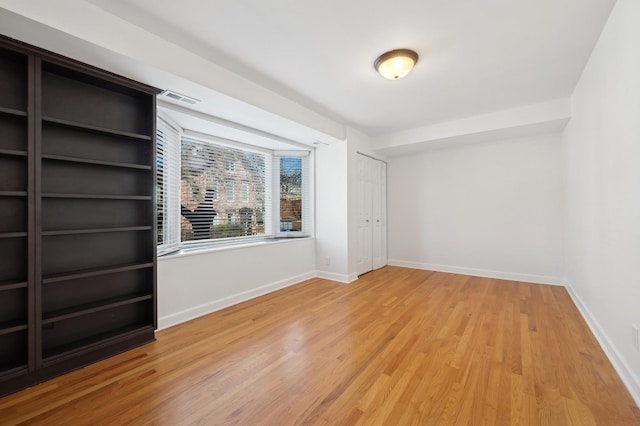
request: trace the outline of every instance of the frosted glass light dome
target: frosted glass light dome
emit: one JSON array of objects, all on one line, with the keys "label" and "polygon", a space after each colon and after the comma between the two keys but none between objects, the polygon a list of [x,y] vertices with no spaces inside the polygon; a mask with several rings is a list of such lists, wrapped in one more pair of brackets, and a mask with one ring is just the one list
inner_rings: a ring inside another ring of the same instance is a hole
[{"label": "frosted glass light dome", "polygon": [[392,80],[397,80],[407,75],[413,68],[417,62],[418,58],[418,54],[412,50],[406,49],[397,49],[385,53],[378,57],[374,63],[375,69],[385,78]]}]

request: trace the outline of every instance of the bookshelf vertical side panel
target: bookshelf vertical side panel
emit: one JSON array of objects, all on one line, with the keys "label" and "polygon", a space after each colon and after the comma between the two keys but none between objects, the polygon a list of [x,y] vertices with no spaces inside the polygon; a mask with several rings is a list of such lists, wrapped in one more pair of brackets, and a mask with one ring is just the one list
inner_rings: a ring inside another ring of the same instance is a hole
[{"label": "bookshelf vertical side panel", "polygon": [[31,215],[30,225],[31,229],[29,241],[32,261],[30,268],[31,279],[29,284],[32,296],[30,300],[31,304],[31,319],[29,331],[31,346],[31,354],[30,365],[34,371],[41,367],[42,361],[42,336],[41,332],[42,304],[42,239],[41,235],[42,229],[42,167],[41,163],[42,147],[42,128],[41,121],[42,117],[41,110],[42,104],[41,87],[42,79],[41,66],[42,60],[38,57],[34,57],[31,62],[31,72],[32,91],[30,97],[33,108],[30,118],[29,140],[30,145],[29,149],[30,167],[31,172],[30,177],[29,203]]}]

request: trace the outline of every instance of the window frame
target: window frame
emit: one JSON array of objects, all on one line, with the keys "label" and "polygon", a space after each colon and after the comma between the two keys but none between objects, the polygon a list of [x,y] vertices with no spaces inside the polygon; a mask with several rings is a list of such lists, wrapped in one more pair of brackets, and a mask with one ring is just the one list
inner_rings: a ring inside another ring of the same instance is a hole
[{"label": "window frame", "polygon": [[[273,172],[274,191],[273,200],[273,210],[278,213],[273,216],[273,220],[274,238],[299,238],[310,237],[313,231],[312,202],[313,197],[311,185],[311,163],[310,159],[312,152],[308,151],[299,151],[293,150],[289,151],[275,150],[273,157],[273,164],[272,168]],[[280,207],[280,158],[300,157],[302,161],[302,183],[301,188],[302,194],[302,229],[299,231],[282,231],[281,226]]]}]

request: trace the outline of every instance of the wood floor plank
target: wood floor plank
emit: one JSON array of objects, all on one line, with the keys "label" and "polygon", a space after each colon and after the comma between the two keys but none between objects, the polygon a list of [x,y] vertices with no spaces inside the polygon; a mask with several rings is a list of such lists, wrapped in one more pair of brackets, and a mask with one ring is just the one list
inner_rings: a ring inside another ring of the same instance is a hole
[{"label": "wood floor plank", "polygon": [[286,425],[290,424],[347,425],[461,424],[640,425],[640,413],[564,288],[394,267],[386,267],[363,276],[349,286],[317,278],[158,332],[157,341],[9,396],[0,399],[0,425],[28,424],[43,425],[161,424],[174,425]]}]

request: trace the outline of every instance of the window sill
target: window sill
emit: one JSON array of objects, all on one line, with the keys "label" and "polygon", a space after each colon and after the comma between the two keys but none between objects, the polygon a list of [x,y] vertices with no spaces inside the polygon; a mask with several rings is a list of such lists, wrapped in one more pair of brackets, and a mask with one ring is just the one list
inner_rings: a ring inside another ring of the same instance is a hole
[{"label": "window sill", "polygon": [[255,247],[269,245],[295,242],[296,241],[313,239],[315,237],[309,236],[290,236],[286,237],[277,237],[260,239],[255,241],[247,242],[233,242],[225,244],[213,244],[204,246],[183,248],[177,251],[159,255],[157,258],[159,262],[167,259],[172,259],[186,256],[197,255],[214,252],[233,250]]}]

